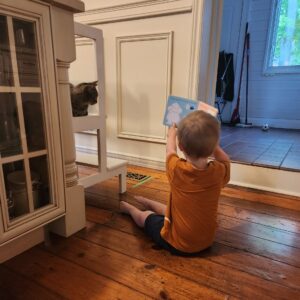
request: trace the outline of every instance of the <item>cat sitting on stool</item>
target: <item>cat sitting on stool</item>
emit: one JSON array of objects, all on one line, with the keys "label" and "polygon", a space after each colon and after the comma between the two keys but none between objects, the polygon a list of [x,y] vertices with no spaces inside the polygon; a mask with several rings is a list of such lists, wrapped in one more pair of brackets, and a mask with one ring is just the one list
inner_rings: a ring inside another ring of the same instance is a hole
[{"label": "cat sitting on stool", "polygon": [[93,105],[97,103],[98,93],[97,88],[96,90],[97,82],[98,81],[93,81],[95,82],[81,83],[75,86],[71,84],[70,85],[71,100],[72,108],[72,112],[74,117],[81,116],[87,116],[88,114],[88,107],[89,105]]}]

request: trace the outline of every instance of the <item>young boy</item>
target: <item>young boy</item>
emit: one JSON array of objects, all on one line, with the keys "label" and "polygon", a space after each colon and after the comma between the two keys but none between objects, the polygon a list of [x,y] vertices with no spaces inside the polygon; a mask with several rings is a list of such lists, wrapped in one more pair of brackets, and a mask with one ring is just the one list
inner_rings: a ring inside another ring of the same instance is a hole
[{"label": "young boy", "polygon": [[[175,126],[169,127],[166,151],[166,171],[171,190],[169,200],[166,206],[160,203],[139,196],[135,199],[147,209],[142,211],[122,200],[120,204],[121,211],[130,214],[137,225],[144,228],[145,232],[161,247],[168,250],[173,254],[186,256],[193,255],[209,247],[213,242],[216,229],[217,207],[221,188],[230,180],[230,160],[227,154],[220,148],[219,143],[220,126],[216,118],[203,111],[195,111],[183,119],[178,126],[177,130]],[[179,158],[177,154],[176,135],[178,139],[178,147],[183,153],[186,159]],[[214,155],[215,160],[208,162],[208,157]]]}]

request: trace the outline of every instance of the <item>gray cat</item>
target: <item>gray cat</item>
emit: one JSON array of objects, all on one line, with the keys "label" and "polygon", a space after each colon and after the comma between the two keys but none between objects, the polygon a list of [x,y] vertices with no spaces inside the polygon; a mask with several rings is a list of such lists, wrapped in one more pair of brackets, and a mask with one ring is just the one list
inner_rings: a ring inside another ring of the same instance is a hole
[{"label": "gray cat", "polygon": [[97,89],[96,88],[97,84],[97,80],[93,82],[81,83],[75,86],[71,84],[70,85],[71,100],[72,108],[72,112],[74,117],[81,116],[87,116],[88,114],[88,107],[89,105],[93,105],[97,103],[98,93]]}]

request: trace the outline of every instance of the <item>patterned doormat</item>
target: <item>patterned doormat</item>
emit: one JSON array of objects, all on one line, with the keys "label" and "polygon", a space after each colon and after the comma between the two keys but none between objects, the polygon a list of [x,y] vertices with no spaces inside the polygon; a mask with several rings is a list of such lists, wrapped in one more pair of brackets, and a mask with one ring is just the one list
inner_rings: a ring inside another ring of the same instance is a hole
[{"label": "patterned doormat", "polygon": [[129,179],[137,182],[136,184],[132,186],[134,188],[139,186],[148,181],[152,179],[152,177],[148,175],[141,174],[132,172],[127,172],[126,178],[127,177]]},{"label": "patterned doormat", "polygon": [[127,172],[127,178],[134,180],[139,182],[144,180],[145,179],[146,179],[151,176],[149,176],[142,174],[131,172]]}]

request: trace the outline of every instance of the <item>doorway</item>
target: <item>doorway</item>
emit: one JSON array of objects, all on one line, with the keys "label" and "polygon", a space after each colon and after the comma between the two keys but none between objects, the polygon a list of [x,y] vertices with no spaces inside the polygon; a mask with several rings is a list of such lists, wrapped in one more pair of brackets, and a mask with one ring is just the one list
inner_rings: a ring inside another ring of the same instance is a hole
[{"label": "doorway", "polygon": [[[300,89],[300,70],[291,66],[286,61],[283,67],[270,56],[277,57],[284,46],[275,47],[279,40],[272,28],[278,28],[284,32],[288,31],[290,35],[294,34],[293,39],[297,41],[300,28],[294,25],[293,33],[282,22],[280,16],[285,13],[287,17],[293,18],[296,25],[300,16],[292,13],[291,5],[300,5],[299,1],[245,0],[240,1],[224,0],[223,5],[223,11],[220,50],[233,55],[232,69],[234,73],[233,91],[234,95],[231,99],[221,99],[220,116],[222,120],[222,129],[221,144],[234,162],[286,170],[300,171],[300,103],[299,99]],[[245,29],[248,22],[249,46],[249,63],[247,71],[247,55],[243,55],[244,44],[246,33]],[[232,115],[238,106],[239,118],[238,124],[232,122]],[[296,53],[295,59],[291,64],[300,64]]]}]

